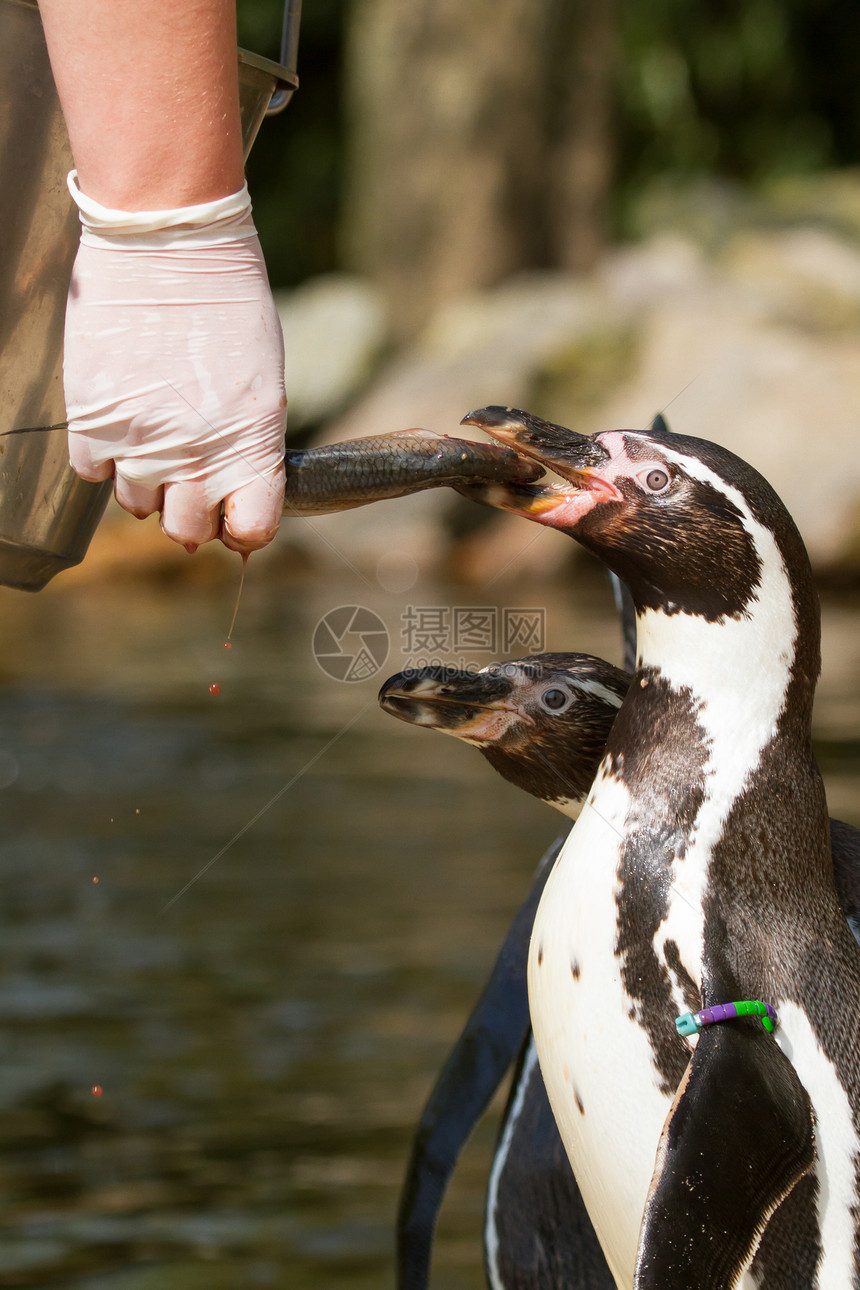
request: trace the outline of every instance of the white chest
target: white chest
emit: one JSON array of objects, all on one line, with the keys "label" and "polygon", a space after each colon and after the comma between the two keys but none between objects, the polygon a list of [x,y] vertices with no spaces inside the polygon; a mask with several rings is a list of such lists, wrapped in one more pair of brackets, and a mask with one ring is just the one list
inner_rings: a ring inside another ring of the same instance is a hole
[{"label": "white chest", "polygon": [[627,810],[626,792],[617,784],[598,795],[598,809],[586,806],[549,879],[536,918],[529,958],[529,988],[533,1025],[542,1071],[555,1117],[586,1204],[614,1276],[621,1287],[632,1284],[640,1222],[652,1175],[659,1138],[671,1101],[661,1090],[648,1035],[636,1018],[615,951],[618,936],[615,876],[620,856],[619,821]]},{"label": "white chest", "polygon": [[[549,879],[536,917],[529,959],[529,990],[536,1044],[550,1102],[588,1210],[619,1290],[632,1288],[640,1226],[654,1167],[658,1143],[670,1105],[647,1032],[638,1018],[618,954],[618,890],[614,879],[621,856],[623,820],[631,808],[623,786],[611,780],[597,784],[592,806],[586,806]],[[781,1022],[775,1037],[797,1071],[816,1108],[816,1170],[819,1185],[818,1220],[824,1250],[818,1272],[816,1290],[840,1290],[854,1283],[854,1212],[860,1141],[855,1131],[850,1103],[833,1067],[818,1044],[805,1015],[798,1005],[774,998]],[[693,965],[699,928],[686,898],[678,897],[653,942],[657,953],[666,942],[666,929],[672,922],[686,963]],[[749,1271],[739,1281],[739,1290],[751,1290],[755,1283]]]}]

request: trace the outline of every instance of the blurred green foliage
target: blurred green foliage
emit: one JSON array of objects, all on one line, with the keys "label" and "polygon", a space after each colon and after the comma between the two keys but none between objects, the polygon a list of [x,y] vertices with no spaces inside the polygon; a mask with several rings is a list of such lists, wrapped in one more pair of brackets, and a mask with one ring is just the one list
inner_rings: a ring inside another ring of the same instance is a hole
[{"label": "blurred green foliage", "polygon": [[[855,87],[860,50],[860,6],[850,0],[650,0],[627,0],[620,12],[614,212],[614,230],[622,235],[636,225],[635,210],[642,193],[655,184],[684,184],[704,174],[749,185],[860,161],[860,98]],[[305,0],[299,55],[300,90],[283,116],[264,124],[253,152],[248,172],[273,283],[285,286],[338,265],[338,223],[345,144],[345,121],[340,97],[347,10],[360,0]],[[238,0],[241,44],[259,53],[277,58],[281,13],[278,0]]]},{"label": "blurred green foliage", "polygon": [[835,104],[832,93],[845,52],[839,37],[860,37],[860,10],[826,0],[724,0],[691,6],[684,0],[639,0],[626,6],[619,102],[620,143],[624,182],[629,188],[667,171],[682,175],[706,171],[748,182],[848,159],[838,154],[846,148],[856,157],[856,126],[845,131],[843,118],[857,98],[852,85],[844,103]]},{"label": "blurred green foliage", "polygon": [[[285,110],[263,123],[251,153],[247,169],[256,222],[265,251],[272,286],[288,286],[337,266],[336,240],[344,143],[341,96],[343,32],[347,0],[305,0],[301,23],[298,70],[301,87]],[[283,6],[278,0],[237,0],[239,46],[279,62],[279,53]]]}]

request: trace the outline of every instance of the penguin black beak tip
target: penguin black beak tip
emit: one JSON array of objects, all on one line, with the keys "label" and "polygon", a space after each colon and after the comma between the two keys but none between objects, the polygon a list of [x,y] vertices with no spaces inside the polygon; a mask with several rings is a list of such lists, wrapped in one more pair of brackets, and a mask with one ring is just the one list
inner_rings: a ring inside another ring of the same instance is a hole
[{"label": "penguin black beak tip", "polygon": [[461,425],[472,425],[485,430],[490,430],[504,428],[514,429],[522,426],[525,414],[516,409],[499,405],[490,405],[468,413],[461,421]]},{"label": "penguin black beak tip", "polygon": [[460,423],[473,425],[484,430],[492,438],[566,477],[571,470],[578,471],[603,464],[610,457],[607,449],[590,437],[547,421],[533,414],[507,406],[491,405],[469,413]]}]

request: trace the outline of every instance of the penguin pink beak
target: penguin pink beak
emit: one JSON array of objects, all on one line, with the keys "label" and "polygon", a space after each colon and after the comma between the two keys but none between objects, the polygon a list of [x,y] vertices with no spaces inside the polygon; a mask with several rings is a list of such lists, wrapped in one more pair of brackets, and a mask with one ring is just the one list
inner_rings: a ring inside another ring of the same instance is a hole
[{"label": "penguin pink beak", "polygon": [[611,460],[609,451],[594,439],[556,425],[518,409],[496,406],[489,406],[467,414],[461,422],[483,429],[490,437],[513,448],[519,453],[536,461],[562,478],[563,483],[508,488],[488,486],[484,499],[490,504],[552,527],[571,529],[599,503],[621,502],[625,499],[613,481],[599,471]]}]

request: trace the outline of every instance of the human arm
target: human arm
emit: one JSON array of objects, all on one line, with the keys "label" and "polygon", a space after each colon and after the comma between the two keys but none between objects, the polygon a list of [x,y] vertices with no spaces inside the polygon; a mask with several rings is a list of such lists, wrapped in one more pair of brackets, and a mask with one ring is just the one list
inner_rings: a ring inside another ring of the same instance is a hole
[{"label": "human arm", "polygon": [[[140,516],[162,508],[165,532],[190,547],[218,535],[223,497],[226,544],[248,549],[265,544],[276,531],[281,511],[284,404],[281,333],[249,212],[233,203],[231,218],[217,220],[207,246],[207,204],[237,194],[244,187],[233,0],[195,0],[175,6],[162,0],[41,0],[43,23],[76,163],[80,193],[96,206],[76,262],[67,315],[65,376],[73,466],[86,478],[106,478],[115,472],[119,503]],[[141,211],[171,215],[142,236],[134,228]],[[183,210],[203,205],[202,227],[185,227]],[[99,219],[100,208],[132,217],[126,223]]]}]

